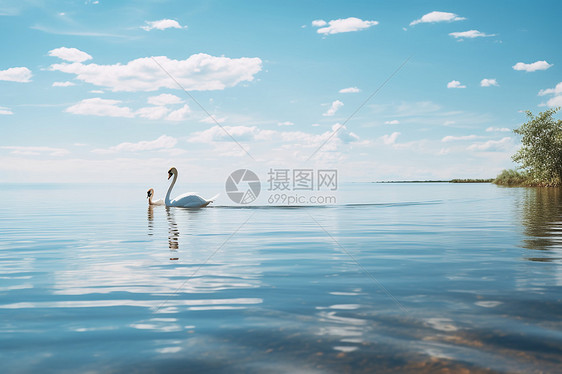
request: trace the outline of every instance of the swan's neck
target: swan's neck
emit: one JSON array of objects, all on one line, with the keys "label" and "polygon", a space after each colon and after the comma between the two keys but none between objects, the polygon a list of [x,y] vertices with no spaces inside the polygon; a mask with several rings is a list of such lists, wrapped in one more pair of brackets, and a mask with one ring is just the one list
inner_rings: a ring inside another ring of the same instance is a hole
[{"label": "swan's neck", "polygon": [[177,174],[176,173],[172,174],[174,175],[172,182],[169,188],[165,197],[165,205],[168,206],[169,206],[170,202],[170,198],[171,192],[176,182],[177,178]]}]

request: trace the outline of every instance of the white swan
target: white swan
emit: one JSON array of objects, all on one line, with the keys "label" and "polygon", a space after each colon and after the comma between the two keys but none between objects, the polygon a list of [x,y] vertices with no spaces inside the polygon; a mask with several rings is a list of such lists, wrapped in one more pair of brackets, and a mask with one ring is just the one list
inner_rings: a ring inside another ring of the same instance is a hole
[{"label": "white swan", "polygon": [[154,195],[154,189],[150,188],[147,192],[147,196],[149,205],[164,205],[164,201],[161,199],[160,199],[153,201],[152,199]]},{"label": "white swan", "polygon": [[173,180],[167,192],[165,199],[165,205],[168,207],[177,207],[196,208],[205,207],[218,197],[218,194],[212,198],[207,200],[197,195],[190,193],[183,194],[178,196],[174,199],[170,201],[170,195],[178,177],[178,173],[177,168],[173,167],[168,170],[168,180],[173,176]]}]

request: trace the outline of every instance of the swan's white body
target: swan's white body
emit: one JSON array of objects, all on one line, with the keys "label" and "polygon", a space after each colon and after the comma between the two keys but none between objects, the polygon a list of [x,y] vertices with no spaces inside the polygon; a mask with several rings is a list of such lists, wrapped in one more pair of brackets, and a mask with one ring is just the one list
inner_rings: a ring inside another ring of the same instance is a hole
[{"label": "swan's white body", "polygon": [[149,205],[164,205],[164,200],[160,199],[153,201],[152,198],[154,195],[154,191],[151,187],[147,192],[147,196]]},{"label": "swan's white body", "polygon": [[191,193],[187,193],[180,195],[175,198],[171,200],[170,198],[171,192],[177,180],[178,176],[178,172],[176,168],[171,168],[168,172],[168,180],[173,174],[173,179],[171,184],[167,192],[165,199],[165,205],[168,207],[176,207],[195,208],[199,208],[204,207],[211,203],[218,195],[210,199],[205,199],[198,195]]}]

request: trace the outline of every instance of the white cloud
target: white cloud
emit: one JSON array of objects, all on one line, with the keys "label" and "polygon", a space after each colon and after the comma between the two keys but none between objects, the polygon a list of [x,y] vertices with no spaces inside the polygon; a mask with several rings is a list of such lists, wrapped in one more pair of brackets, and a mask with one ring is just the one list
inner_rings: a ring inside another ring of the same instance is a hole
[{"label": "white cloud", "polygon": [[170,28],[174,28],[178,29],[187,28],[187,26],[181,26],[177,21],[169,19],[161,19],[163,20],[153,21],[146,21],[144,22],[148,25],[142,26],[141,27],[141,28],[147,31],[154,29],[160,30],[164,30]]},{"label": "white cloud", "polygon": [[313,26],[320,27],[317,32],[317,33],[326,35],[333,34],[358,31],[366,29],[379,23],[378,21],[374,21],[362,20],[358,18],[354,17],[350,17],[345,19],[330,20],[327,27],[322,27],[327,25],[325,21],[321,20],[312,21]]},{"label": "white cloud", "polygon": [[199,120],[199,122],[204,123],[210,124],[221,123],[225,122],[227,119],[227,117],[226,116],[222,117],[218,117],[213,115],[213,117],[206,115],[205,117]]},{"label": "white cloud", "polygon": [[501,128],[493,127],[489,127],[484,131],[489,132],[509,132],[512,131],[508,128]]},{"label": "white cloud", "polygon": [[514,70],[532,72],[540,70],[545,70],[553,66],[554,65],[550,64],[543,60],[544,61],[537,61],[533,63],[529,64],[528,64],[521,62],[516,63],[513,67]]},{"label": "white cloud", "polygon": [[238,141],[247,141],[256,139],[260,134],[264,135],[264,131],[268,131],[275,132],[272,130],[260,130],[254,126],[223,126],[222,128],[217,125],[203,131],[194,133],[188,141],[192,142],[209,143],[223,141],[233,141],[229,134]]},{"label": "white cloud", "polygon": [[107,149],[95,149],[91,152],[103,154],[122,152],[136,152],[143,151],[168,150],[173,148],[177,143],[177,139],[166,135],[163,135],[158,138],[154,140],[150,141],[140,141],[136,143],[126,142],[111,147]]},{"label": "white cloud", "polygon": [[0,115],[13,115],[13,113],[9,108],[1,107],[0,108]]},{"label": "white cloud", "polygon": [[558,95],[560,96],[556,96],[548,100],[546,104],[550,107],[561,107],[562,105],[562,95]]},{"label": "white cloud", "polygon": [[380,138],[383,142],[383,143],[387,145],[391,145],[395,143],[397,138],[400,134],[400,132],[393,132],[392,134],[388,135],[384,135]]},{"label": "white cloud", "polygon": [[346,127],[338,123],[332,126],[331,129],[321,134],[313,134],[300,131],[284,131],[261,129],[256,126],[222,126],[224,127],[215,126],[203,131],[194,133],[188,140],[189,142],[200,143],[233,142],[231,136],[239,142],[257,141],[258,142],[269,141],[286,143],[283,147],[288,147],[299,146],[309,148],[317,147],[329,138],[331,144],[322,149],[329,150],[333,150],[336,144],[358,143],[360,139],[356,134],[348,131]]},{"label": "white cloud", "polygon": [[133,118],[134,114],[129,107],[122,107],[118,105],[122,101],[97,98],[92,98],[90,99],[85,99],[74,105],[67,108],[65,111],[70,113],[84,115],[89,115],[104,116]]},{"label": "white cloud", "polygon": [[451,81],[447,83],[447,88],[466,88],[466,85],[461,85],[460,81],[454,80]]},{"label": "white cloud", "polygon": [[71,152],[67,150],[62,148],[56,148],[40,146],[0,146],[1,149],[5,149],[10,151],[10,153],[18,155],[37,156],[41,155],[58,156],[63,156]]},{"label": "white cloud", "polygon": [[463,20],[467,19],[452,13],[436,11],[432,12],[428,13],[423,16],[419,19],[412,21],[409,26],[412,26],[421,23],[451,22]]},{"label": "white cloud", "polygon": [[442,124],[445,126],[447,126],[452,125],[456,123],[456,121],[451,120],[447,120]]},{"label": "white cloud", "polygon": [[74,86],[75,84],[75,83],[68,81],[64,81],[66,82],[53,82],[52,86],[55,87],[67,87]]},{"label": "white cloud", "polygon": [[481,80],[480,85],[482,87],[499,86],[496,79],[488,79],[486,78]]},{"label": "white cloud", "polygon": [[398,120],[392,120],[388,121],[385,121],[385,124],[392,125],[396,125],[400,123],[400,121]]},{"label": "white cloud", "polygon": [[186,103],[183,107],[172,112],[166,117],[167,120],[174,121],[182,121],[186,119],[191,111],[189,106]]},{"label": "white cloud", "polygon": [[18,82],[22,83],[26,83],[31,81],[32,73],[28,68],[24,67],[15,67],[5,70],[0,70],[0,80]]},{"label": "white cloud", "polygon": [[281,126],[293,126],[294,124],[295,123],[288,121],[284,121],[286,122],[280,122],[276,125]]},{"label": "white cloud", "polygon": [[327,22],[323,20],[313,20],[312,22],[312,26],[319,27],[321,27],[327,25]]},{"label": "white cloud", "polygon": [[57,57],[66,61],[75,62],[80,63],[92,59],[92,56],[78,49],[74,48],[61,47],[52,50],[48,52],[50,56]]},{"label": "white cloud", "polygon": [[[544,89],[540,90],[538,94],[539,96],[552,95],[556,95],[547,101],[546,105],[550,106],[551,107],[557,107],[562,106],[562,82],[559,82],[554,88]],[[541,105],[543,106],[546,104]]]},{"label": "white cloud", "polygon": [[143,118],[151,119],[154,120],[161,119],[167,115],[169,111],[169,109],[163,106],[153,106],[151,107],[145,107],[140,109],[135,112],[135,114]]},{"label": "white cloud", "polygon": [[161,95],[149,97],[147,101],[149,104],[159,106],[169,105],[182,103],[183,101],[182,99],[175,95],[171,94],[159,94]]},{"label": "white cloud", "polygon": [[562,94],[562,82],[560,82],[553,88],[545,89],[541,89],[538,94],[540,96],[544,96],[546,95],[553,94],[557,95]]},{"label": "white cloud", "polygon": [[469,140],[478,138],[478,136],[476,135],[467,135],[465,136],[447,136],[443,137],[441,141],[443,142],[447,142],[463,140]]},{"label": "white cloud", "polygon": [[355,133],[348,131],[346,126],[336,123],[336,124],[332,126],[332,131],[337,131],[337,135],[338,139],[342,141],[344,143],[350,143],[357,142],[361,139]]},{"label": "white cloud", "polygon": [[491,140],[481,143],[475,143],[467,147],[468,150],[477,151],[495,151],[506,150],[511,144],[513,140],[509,137],[505,137],[500,140]]},{"label": "white cloud", "polygon": [[88,92],[99,94],[103,94],[105,92],[102,90],[92,90]]},{"label": "white cloud", "polygon": [[344,103],[338,100],[337,100],[333,102],[332,103],[330,107],[326,112],[321,115],[325,116],[334,116],[335,113],[343,106],[344,106]]},{"label": "white cloud", "polygon": [[357,93],[361,91],[359,88],[355,87],[350,87],[346,88],[339,90],[339,93]]},{"label": "white cloud", "polygon": [[50,65],[50,70],[63,72],[76,75],[76,79],[99,86],[106,87],[114,91],[155,91],[161,88],[179,89],[177,83],[169,77],[165,71],[169,72],[186,90],[220,90],[234,86],[245,81],[253,81],[254,77],[262,68],[262,60],[258,58],[238,58],[216,57],[201,53],[190,56],[184,60],[174,60],[164,56],[154,57],[158,64],[151,57],[139,58],[124,64],[119,63],[111,65],[106,65],[74,63],[63,63]]},{"label": "white cloud", "polygon": [[462,39],[467,38],[488,37],[491,37],[496,35],[494,34],[486,34],[481,32],[477,30],[468,30],[470,31],[459,32],[455,32],[449,33],[449,35],[455,37],[453,38],[458,38]]}]

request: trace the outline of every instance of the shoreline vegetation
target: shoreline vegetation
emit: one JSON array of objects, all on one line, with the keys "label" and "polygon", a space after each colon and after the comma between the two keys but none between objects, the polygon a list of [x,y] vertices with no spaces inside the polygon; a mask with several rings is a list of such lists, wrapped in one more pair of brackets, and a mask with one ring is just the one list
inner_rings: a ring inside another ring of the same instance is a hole
[{"label": "shoreline vegetation", "polygon": [[526,112],[528,121],[512,131],[516,134],[521,136],[521,148],[512,156],[512,160],[520,165],[519,169],[504,170],[495,178],[494,183],[498,185],[514,187],[518,186],[525,187],[562,187],[562,119],[554,120],[553,115],[561,108],[554,108],[542,112],[535,116],[529,111]]},{"label": "shoreline vegetation", "polygon": [[554,108],[542,112],[535,116],[527,110],[528,121],[512,131],[516,134],[521,136],[521,148],[512,156],[512,160],[520,165],[518,169],[503,170],[496,178],[486,179],[470,179],[399,181],[374,182],[377,183],[493,183],[500,186],[515,187],[562,187],[562,120],[556,120],[552,117],[561,108]]},{"label": "shoreline vegetation", "polygon": [[509,170],[503,170],[496,178],[480,179],[462,179],[440,180],[408,180],[386,181],[382,181],[370,182],[373,183],[385,184],[418,183],[492,183],[498,185],[512,187],[560,187],[562,184],[558,182],[538,181],[532,179],[532,177],[525,173],[511,169]]},{"label": "shoreline vegetation", "polygon": [[488,179],[462,179],[440,180],[409,180],[387,181],[383,181],[371,182],[374,183],[429,183],[493,183],[495,179],[493,177]]},{"label": "shoreline vegetation", "polygon": [[542,180],[533,176],[533,174],[525,171],[521,171],[512,169],[504,170],[494,179],[493,183],[497,185],[512,187],[562,187],[561,178],[554,178]]}]

